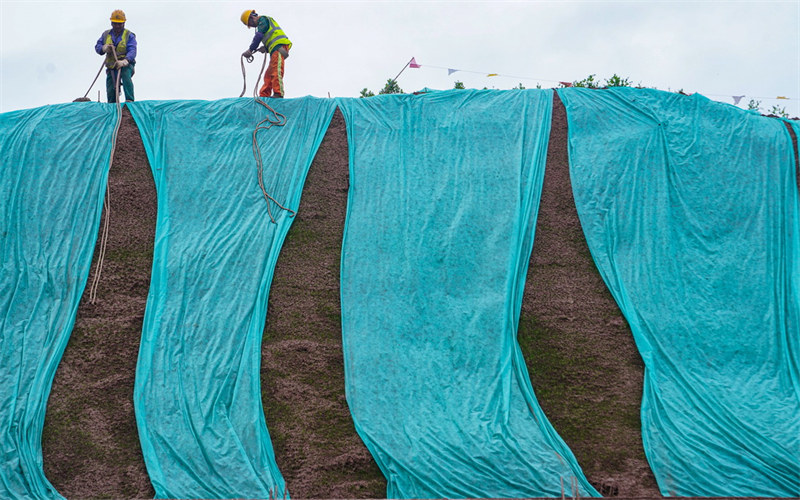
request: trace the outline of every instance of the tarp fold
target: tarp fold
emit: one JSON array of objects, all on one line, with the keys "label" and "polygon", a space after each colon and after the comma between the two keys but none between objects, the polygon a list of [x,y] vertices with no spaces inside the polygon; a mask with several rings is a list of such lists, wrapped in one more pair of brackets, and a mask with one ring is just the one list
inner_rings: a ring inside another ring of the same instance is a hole
[{"label": "tarp fold", "polygon": [[[278,254],[292,221],[291,213],[271,204],[276,223],[270,221],[267,202],[259,185],[253,146],[253,130],[263,119],[283,120],[250,98],[214,101],[143,101],[129,106],[141,133],[156,182],[158,213],[152,275],[136,377],[134,405],[145,462],[158,497],[199,498],[283,498],[288,492],[275,460],[263,412],[260,388],[260,349],[269,288]],[[311,98],[269,101],[273,109],[286,117],[285,124],[258,131],[257,141],[263,163],[264,190],[280,204],[296,212],[308,169],[335,109],[334,101]]]},{"label": "tarp fold", "polygon": [[784,123],[695,95],[689,96],[646,89],[625,88],[601,90],[571,88],[558,90],[568,114],[570,170],[578,213],[590,250],[599,270],[628,321],[646,367],[641,415],[644,448],[663,495],[675,496],[800,497],[800,269],[797,180],[791,139]]},{"label": "tarp fold", "polygon": [[0,275],[0,498],[62,498],[44,475],[41,442],[47,401],[55,373],[73,328],[78,305],[86,284],[99,227],[115,129],[120,116],[116,105],[80,103],[49,106],[0,114],[0,251],[3,269]]},{"label": "tarp fold", "polygon": [[460,90],[422,94],[338,100],[346,121],[349,142],[350,184],[341,269],[343,335],[347,399],[357,430],[388,480],[388,498],[536,497],[569,494],[575,481],[582,496],[598,495],[584,477],[573,456],[547,420],[535,398],[516,337],[523,289],[541,192],[552,107],[552,92],[543,90],[489,91]]}]

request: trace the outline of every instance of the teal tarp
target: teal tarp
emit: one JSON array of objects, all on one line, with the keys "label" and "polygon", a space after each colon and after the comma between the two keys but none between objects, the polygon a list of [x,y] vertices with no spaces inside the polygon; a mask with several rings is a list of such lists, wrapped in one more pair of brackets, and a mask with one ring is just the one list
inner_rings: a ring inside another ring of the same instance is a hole
[{"label": "teal tarp", "polygon": [[[146,465],[158,497],[211,497],[284,498],[285,483],[275,461],[263,413],[260,389],[260,346],[265,321],[268,292],[278,254],[292,220],[289,213],[271,205],[277,223],[270,223],[266,202],[258,183],[251,136],[257,123],[270,115],[251,98],[212,101],[150,101],[128,105],[140,130],[154,175],[158,196],[158,214],[152,276],[137,370],[134,406]],[[306,173],[336,107],[333,100],[306,98],[269,101],[273,107],[288,118],[286,125],[257,133],[264,164],[265,190],[285,206],[297,210]]]},{"label": "teal tarp", "polygon": [[586,480],[569,449],[552,428],[537,403],[516,338],[523,288],[541,191],[552,107],[552,91],[458,91],[340,100],[349,138],[350,186],[341,271],[343,336],[347,398],[356,428],[388,480],[389,498],[559,496],[563,486],[569,495],[574,477],[583,496],[597,494]]},{"label": "teal tarp", "polygon": [[3,267],[0,286],[0,498],[62,498],[46,478],[42,466],[41,436],[47,401],[56,369],[72,330],[79,301],[85,287],[99,226],[115,128],[119,115],[116,106],[104,104],[66,104],[0,114],[0,249]]},{"label": "teal tarp", "polygon": [[592,255],[603,277],[630,324],[646,368],[641,417],[645,451],[664,496],[800,496],[800,334],[798,197],[791,140],[783,123],[703,98],[643,89],[588,90],[559,89],[568,113],[570,169],[577,208]]}]

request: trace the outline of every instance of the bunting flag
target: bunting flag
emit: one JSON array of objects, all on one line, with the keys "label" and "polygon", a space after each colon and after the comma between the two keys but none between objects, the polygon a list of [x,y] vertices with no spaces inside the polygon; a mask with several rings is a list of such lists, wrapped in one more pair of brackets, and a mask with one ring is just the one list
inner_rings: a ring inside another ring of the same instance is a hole
[{"label": "bunting flag", "polygon": [[[782,100],[796,100],[796,99],[783,96],[770,97],[760,96],[749,96],[754,99]],[[738,96],[734,95],[730,97],[734,100],[733,101],[734,105],[738,105],[740,101],[744,98],[749,97],[745,95],[740,95]],[[702,94],[708,97],[709,96],[720,96],[715,94]]]},{"label": "bunting flag", "polygon": [[[519,76],[496,73],[487,73],[483,71],[476,71],[447,67],[437,66],[426,64],[425,68],[431,68],[446,69],[449,76],[457,72],[472,73],[484,75],[487,77],[498,77],[517,78],[523,80],[536,80],[540,82],[551,82],[560,84],[563,88],[573,87],[574,82],[553,80],[523,76]],[[699,92],[707,97],[731,97],[734,105],[739,105],[742,99],[748,98],[778,100],[796,100],[798,99],[784,96],[770,97],[761,96],[708,94]],[[423,66],[416,62],[415,57],[412,57],[407,66],[413,68],[420,68]]]}]

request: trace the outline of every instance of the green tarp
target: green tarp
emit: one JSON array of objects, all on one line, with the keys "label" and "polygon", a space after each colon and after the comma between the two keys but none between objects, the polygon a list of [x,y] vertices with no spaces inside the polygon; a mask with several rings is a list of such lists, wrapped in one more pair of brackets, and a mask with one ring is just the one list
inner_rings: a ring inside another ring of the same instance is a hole
[{"label": "green tarp", "polygon": [[66,104],[0,114],[0,250],[3,268],[0,278],[0,498],[62,498],[45,477],[42,465],[41,437],[47,401],[56,369],[72,330],[79,302],[86,284],[98,231],[115,130],[119,116],[118,107],[107,104]]},{"label": "green tarp", "polygon": [[800,269],[797,186],[794,155],[788,131],[783,123],[704,98],[644,89],[627,88],[596,90],[572,88],[559,91],[568,113],[570,169],[577,209],[595,263],[629,323],[646,367],[641,416],[645,451],[662,493],[672,496],[800,497]]},{"label": "green tarp", "polygon": [[[388,480],[389,498],[559,496],[577,486],[581,495],[597,495],[537,403],[516,338],[522,292],[533,241],[551,114],[552,91],[485,91],[463,90],[363,99],[296,99],[268,101],[289,120],[256,134],[264,169],[264,189],[283,205],[296,210],[308,169],[337,103],[347,119],[351,180],[342,259],[342,314],[347,398],[356,428]],[[663,494],[675,496],[800,496],[800,231],[796,160],[785,123],[704,99],[644,89],[560,89],[569,119],[570,172],[579,216],[597,267],[629,322],[646,367],[641,419],[645,451]],[[282,497],[289,494],[275,462],[263,413],[259,383],[260,345],[273,269],[292,217],[261,193],[253,151],[253,128],[271,113],[250,98],[216,101],[157,101],[128,103],[142,134],[158,190],[158,216],[152,278],[138,365],[134,403],[145,461],[158,497]],[[0,283],[0,498],[60,498],[42,471],[41,434],[49,388],[70,333],[87,276],[99,223],[118,108],[104,104],[71,104],[0,114],[0,171],[3,271]]]},{"label": "green tarp", "polygon": [[[129,107],[139,127],[156,182],[158,209],[152,278],[145,317],[135,385],[134,404],[145,461],[157,497],[202,498],[282,498],[288,494],[275,461],[263,413],[260,388],[260,346],[265,320],[268,293],[277,256],[293,218],[273,203],[271,209],[277,223],[270,222],[268,206],[258,182],[252,139],[256,123],[273,115],[251,98],[211,101],[162,101],[136,102]],[[306,98],[269,102],[275,109],[289,118],[285,124],[257,132],[264,168],[264,186],[268,194],[287,208],[297,210],[306,174],[335,108],[333,100]]]},{"label": "green tarp", "polygon": [[522,295],[540,197],[552,107],[552,92],[543,90],[487,91],[460,90],[423,94],[338,100],[346,120],[349,144],[350,186],[341,268],[343,338],[347,397],[357,430],[387,478],[389,498],[531,497],[568,495],[575,484],[582,496],[598,495],[587,482],[569,449],[550,425],[535,398],[516,337]]}]

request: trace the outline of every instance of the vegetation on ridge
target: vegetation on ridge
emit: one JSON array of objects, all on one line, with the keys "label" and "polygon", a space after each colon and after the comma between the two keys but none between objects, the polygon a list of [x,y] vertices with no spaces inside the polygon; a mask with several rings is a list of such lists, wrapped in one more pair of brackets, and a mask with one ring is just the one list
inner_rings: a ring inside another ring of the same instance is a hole
[{"label": "vegetation on ridge", "polygon": [[[597,89],[619,87],[634,87],[634,86],[629,78],[620,76],[615,73],[602,83],[596,78],[596,74],[590,74],[586,78],[569,83],[565,82],[560,82],[557,88],[574,87]],[[378,95],[387,94],[404,94],[405,92],[399,86],[395,79],[388,79],[385,85],[378,93]],[[764,114],[772,116],[776,116],[789,119],[789,115],[785,108],[774,104],[771,109]],[[761,101],[751,99],[748,104],[747,110],[755,111],[761,113]],[[365,87],[360,92],[359,97],[363,98],[376,96],[374,92]],[[463,81],[455,80],[453,89],[466,89]],[[520,82],[517,87],[512,87],[512,89],[527,89]],[[646,88],[639,82],[634,88]],[[542,84],[537,83],[535,88],[540,89]],[[675,91],[684,94],[683,89]]]}]

